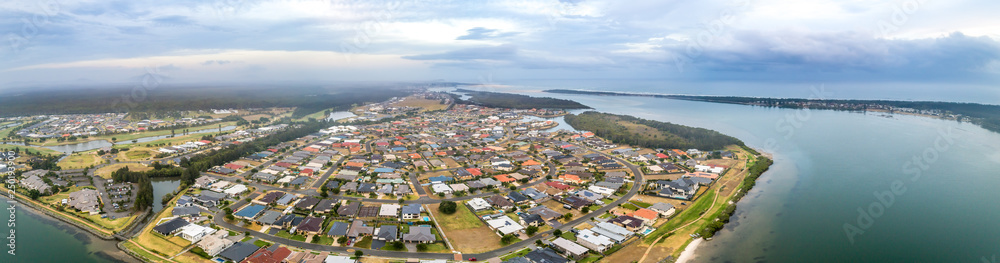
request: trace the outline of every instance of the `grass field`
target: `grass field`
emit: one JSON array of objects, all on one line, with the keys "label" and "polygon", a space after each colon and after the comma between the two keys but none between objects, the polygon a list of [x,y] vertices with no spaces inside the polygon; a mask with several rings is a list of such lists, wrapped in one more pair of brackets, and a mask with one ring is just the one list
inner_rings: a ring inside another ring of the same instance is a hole
[{"label": "grass field", "polygon": [[160,216],[153,220],[146,226],[138,237],[133,239],[147,249],[153,251],[157,252],[168,257],[177,254],[191,243],[178,236],[165,237],[152,231],[152,229],[161,218],[171,215],[172,207],[169,207],[160,212]]},{"label": "grass field", "polygon": [[427,111],[442,110],[449,106],[445,104],[441,104],[439,100],[432,100],[420,98],[413,96],[410,97],[406,97],[403,101],[394,103],[393,106],[401,107],[404,106],[424,108],[422,111]]},{"label": "grass field", "polygon": [[76,153],[69,156],[64,159],[57,164],[63,169],[80,169],[94,165],[100,164],[103,160],[93,152],[86,152],[84,153]]},{"label": "grass field", "polygon": [[132,171],[145,171],[152,170],[152,167],[148,167],[141,164],[133,163],[118,163],[99,168],[93,172],[95,176],[96,175],[106,179],[111,179],[111,173],[123,167],[128,167]]},{"label": "grass field", "polygon": [[[167,135],[171,134],[171,129],[166,129],[162,130],[143,132],[138,132],[127,134],[120,134],[108,135],[92,136],[85,139],[79,139],[75,141],[68,141],[58,142],[54,140],[49,140],[41,144],[43,146],[66,145],[98,140],[104,140],[111,142],[113,137],[118,142],[127,142],[136,139],[147,137]],[[235,125],[236,122],[221,122],[217,123],[187,128],[188,130],[193,131],[208,129],[218,128],[220,124],[223,127]],[[175,133],[179,133],[182,128],[174,129]]]},{"label": "grass field", "polygon": [[479,253],[493,250],[502,247],[499,236],[481,221],[463,204],[459,202],[457,212],[448,216],[437,211],[439,204],[433,204],[428,206],[429,210],[433,213],[435,218],[449,240],[456,250],[466,253]]},{"label": "grass field", "polygon": [[365,237],[355,243],[353,247],[368,249],[371,247],[372,239],[372,237],[370,236],[365,236]]},{"label": "grass field", "polygon": [[62,153],[58,151],[46,148],[17,145],[0,144],[0,150],[7,151],[11,151],[15,149],[20,149],[21,152],[40,153],[43,155],[61,155]]}]

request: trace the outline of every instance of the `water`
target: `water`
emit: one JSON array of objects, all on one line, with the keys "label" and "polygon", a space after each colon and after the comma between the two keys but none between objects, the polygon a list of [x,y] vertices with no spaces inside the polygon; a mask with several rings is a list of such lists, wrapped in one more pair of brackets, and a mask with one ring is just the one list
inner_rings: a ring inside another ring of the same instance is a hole
[{"label": "water", "polygon": [[[545,118],[533,116],[526,116],[525,119],[532,121],[545,121],[550,120],[558,124],[556,126],[548,129],[544,129],[540,131],[555,132],[561,130],[565,130],[573,132],[579,132],[574,128],[565,122],[564,116],[555,117],[551,118]],[[572,114],[576,114],[587,111],[585,110],[570,110],[569,112]]]},{"label": "water", "polygon": [[180,180],[177,178],[151,178],[153,188],[154,198],[152,213],[156,213],[162,210],[163,206],[161,202],[163,195],[176,191],[180,184]]},{"label": "water", "polygon": [[354,117],[358,116],[349,111],[339,111],[337,112],[333,112],[325,119],[328,121],[333,121]]},{"label": "water", "polygon": [[[6,253],[9,248],[5,246],[4,253],[0,257],[0,262],[32,263],[39,262],[78,262],[82,263],[97,262],[139,262],[116,248],[116,241],[103,240],[74,226],[52,219],[18,204],[15,206],[16,256]],[[2,214],[7,222],[10,214],[7,209],[6,198],[0,198],[4,202]],[[0,229],[5,235],[9,234],[10,228],[4,223]],[[10,242],[5,239],[5,244]]]},{"label": "water", "polygon": [[[1000,252],[1000,225],[995,223],[1000,217],[1000,193],[993,186],[1000,185],[1000,177],[994,176],[1000,161],[1000,135],[971,124],[902,115],[886,118],[876,114],[780,109],[639,97],[609,97],[523,92],[529,95],[572,99],[602,111],[713,129],[740,138],[750,146],[773,153],[776,163],[739,205],[735,218],[714,240],[702,243],[694,262],[979,262]],[[916,156],[925,156],[933,160],[915,181],[911,166],[905,166]],[[882,196],[884,211],[877,210],[879,199],[872,193],[892,191],[892,183],[898,180],[906,190],[899,195]],[[874,218],[867,228],[860,228],[858,207],[868,210],[882,214]],[[845,223],[858,227],[865,232],[850,239],[844,229]],[[957,137],[951,145],[939,133],[950,128]]]},{"label": "water", "polygon": [[[93,140],[95,141],[90,141],[72,144],[53,146],[45,146],[43,147],[65,153],[81,152],[113,146],[111,142],[104,140]],[[170,135],[162,135],[160,136],[153,136],[138,138],[135,143],[141,143],[150,142],[163,139],[170,138]],[[221,129],[215,128],[198,130],[187,133],[189,134],[219,132]],[[234,130],[237,126],[223,126],[220,131],[225,131]],[[132,140],[120,141],[116,144],[133,144]],[[23,142],[2,142],[6,144],[23,145]]]}]

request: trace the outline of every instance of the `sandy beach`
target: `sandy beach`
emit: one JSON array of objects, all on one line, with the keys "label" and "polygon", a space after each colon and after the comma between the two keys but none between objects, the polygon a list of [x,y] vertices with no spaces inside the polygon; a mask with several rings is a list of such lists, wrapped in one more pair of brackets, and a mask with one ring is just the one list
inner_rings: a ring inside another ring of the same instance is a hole
[{"label": "sandy beach", "polygon": [[685,250],[680,254],[678,258],[675,262],[678,263],[684,263],[694,258],[697,247],[705,240],[701,238],[697,238],[685,247]]}]

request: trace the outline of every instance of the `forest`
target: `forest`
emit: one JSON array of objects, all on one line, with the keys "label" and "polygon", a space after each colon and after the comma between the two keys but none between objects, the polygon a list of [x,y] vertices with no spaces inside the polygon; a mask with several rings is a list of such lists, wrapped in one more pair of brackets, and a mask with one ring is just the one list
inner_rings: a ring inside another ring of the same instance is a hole
[{"label": "forest", "polygon": [[[736,138],[708,129],[692,127],[666,122],[653,121],[625,115],[619,115],[590,111],[575,115],[568,115],[564,117],[565,121],[577,130],[591,131],[596,135],[619,144],[626,144],[649,148],[678,149],[719,150],[730,145],[744,146],[743,142]],[[660,134],[644,131],[646,127],[654,129]]]},{"label": "forest", "polygon": [[476,91],[463,89],[457,89],[456,92],[465,93],[472,97],[466,101],[456,98],[456,102],[460,103],[469,104],[498,108],[523,109],[530,109],[534,108],[543,109],[588,109],[590,107],[571,100],[559,99],[547,97],[533,97],[524,95],[516,94]]},{"label": "forest", "polygon": [[[1000,133],[1000,105],[994,105],[971,103],[920,101],[865,100],[853,100],[829,99],[823,100],[788,98],[763,98],[728,96],[698,96],[682,95],[642,94],[615,92],[554,89],[544,91],[552,93],[577,94],[612,96],[638,96],[721,103],[750,105],[786,108],[803,108],[854,111],[864,111],[874,106],[888,106],[921,110],[938,110],[945,113],[962,115],[970,118],[971,122],[991,131]],[[804,107],[805,102],[810,104]]]}]

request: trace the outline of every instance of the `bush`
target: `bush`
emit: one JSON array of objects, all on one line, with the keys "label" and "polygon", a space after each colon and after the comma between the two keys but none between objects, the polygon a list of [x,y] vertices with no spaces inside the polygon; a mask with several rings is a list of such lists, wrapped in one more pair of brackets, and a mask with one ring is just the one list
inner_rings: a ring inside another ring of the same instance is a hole
[{"label": "bush", "polygon": [[441,212],[448,215],[453,214],[457,211],[457,205],[455,202],[451,201],[442,201],[438,209]]}]

